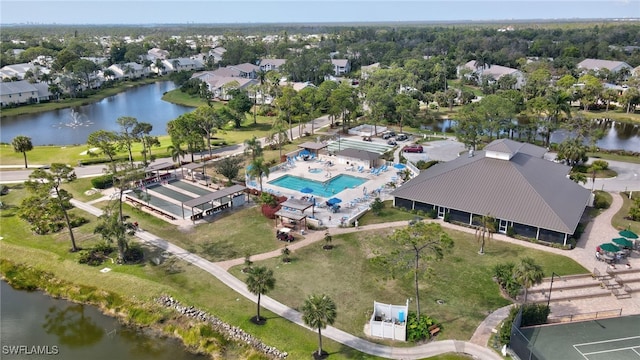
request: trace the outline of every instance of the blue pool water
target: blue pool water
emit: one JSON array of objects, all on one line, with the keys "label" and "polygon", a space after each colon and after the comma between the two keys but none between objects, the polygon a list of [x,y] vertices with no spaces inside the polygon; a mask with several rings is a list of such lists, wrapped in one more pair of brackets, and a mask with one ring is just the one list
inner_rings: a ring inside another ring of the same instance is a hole
[{"label": "blue pool water", "polygon": [[313,192],[309,195],[324,197],[331,197],[337,194],[347,188],[351,188],[359,186],[366,182],[367,179],[344,174],[342,174],[323,182],[307,179],[291,175],[286,175],[277,179],[267,182],[270,184],[297,191],[305,187],[313,188]]}]

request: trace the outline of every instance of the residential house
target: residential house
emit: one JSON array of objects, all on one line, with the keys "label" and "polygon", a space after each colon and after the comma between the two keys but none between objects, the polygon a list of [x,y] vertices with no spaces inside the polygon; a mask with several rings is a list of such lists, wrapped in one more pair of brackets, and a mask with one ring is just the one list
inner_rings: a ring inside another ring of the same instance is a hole
[{"label": "residential house", "polygon": [[334,75],[338,76],[343,75],[350,72],[350,70],[351,70],[349,61],[346,59],[331,59],[331,63],[333,64],[334,68]]},{"label": "residential house", "polygon": [[[186,58],[177,58],[173,59],[166,59],[161,62],[164,67],[163,72],[166,73],[176,72],[183,71],[196,71],[204,69],[204,64],[200,61],[196,59]],[[157,69],[156,64],[152,64],[151,67],[153,69]]]},{"label": "residential house", "polygon": [[373,72],[379,69],[380,69],[380,64],[381,63],[377,62],[375,63],[370,65],[364,66],[361,67],[361,79],[366,80],[368,79]]},{"label": "residential house", "polygon": [[38,71],[37,69],[42,69],[34,64],[28,63],[20,63],[18,64],[6,65],[0,69],[0,75],[3,80],[8,79],[17,79],[21,80],[24,79],[26,72],[30,70],[33,72]]},{"label": "residential house", "polygon": [[242,63],[244,64],[231,65],[227,66],[232,69],[238,70],[240,74],[239,76],[245,78],[251,79],[255,79],[257,78],[257,74],[260,69],[260,67],[253,64],[247,63]]},{"label": "residential house", "polygon": [[229,76],[222,76],[215,73],[215,71],[206,71],[193,74],[192,79],[199,79],[207,84],[208,89],[211,93],[213,98],[216,98],[222,100],[229,100],[233,97],[227,93],[231,89],[240,89],[245,90],[250,86],[257,83],[257,81],[253,79],[249,79],[241,77]]},{"label": "residential house", "polygon": [[25,80],[20,81],[4,82],[0,82],[0,106],[4,107],[13,104],[21,104],[38,103],[38,102],[51,99],[52,94],[49,92],[47,83],[38,82],[40,83],[31,83]]},{"label": "residential house", "polygon": [[163,60],[167,59],[169,56],[169,51],[154,47],[147,52],[147,58],[152,61],[154,61],[158,59]]},{"label": "residential house", "polygon": [[260,70],[265,72],[272,71],[277,71],[286,63],[286,59],[262,59],[259,63]]},{"label": "residential house", "polygon": [[121,64],[113,64],[107,68],[114,73],[115,79],[135,79],[143,77],[149,75],[149,68],[143,66],[143,65],[133,62]]},{"label": "residential house", "polygon": [[619,61],[606,60],[594,59],[586,59],[578,63],[576,67],[579,69],[583,69],[583,71],[593,70],[593,71],[597,72],[603,69],[607,69],[611,73],[617,73],[626,69],[630,72],[633,68],[625,62]]},{"label": "residential house", "polygon": [[216,63],[220,62],[223,58],[224,53],[227,51],[224,47],[215,47],[209,51],[209,56],[214,58],[213,62]]},{"label": "residential house", "polygon": [[516,82],[514,86],[515,89],[519,89],[523,87],[525,83],[525,79],[524,75],[520,70],[498,65],[490,65],[486,64],[482,66],[477,66],[478,64],[476,60],[471,60],[457,69],[458,75],[459,77],[461,73],[460,69],[467,69],[471,71],[470,73],[466,75],[468,79],[474,78],[479,79],[483,77],[489,77],[490,81],[493,82],[497,81],[504,76],[509,75],[516,79]]},{"label": "residential house", "polygon": [[477,226],[477,217],[490,216],[497,220],[497,232],[506,233],[510,227],[515,234],[525,237],[567,245],[569,239],[575,232],[591,196],[591,192],[568,178],[570,167],[544,159],[546,149],[533,145],[500,138],[489,144],[482,151],[470,152],[469,156],[461,156],[451,161],[434,165],[392,192],[395,206],[411,210],[434,211],[440,219],[447,216],[450,221]]},{"label": "residential house", "polygon": [[235,68],[229,67],[223,67],[212,71],[212,73],[219,76],[226,77],[240,77],[241,71]]}]

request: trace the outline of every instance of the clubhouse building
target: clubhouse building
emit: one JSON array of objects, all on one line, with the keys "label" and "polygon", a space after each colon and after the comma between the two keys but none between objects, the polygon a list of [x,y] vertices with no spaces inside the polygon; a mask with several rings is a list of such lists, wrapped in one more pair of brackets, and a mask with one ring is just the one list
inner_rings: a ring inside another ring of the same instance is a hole
[{"label": "clubhouse building", "polygon": [[477,218],[486,215],[497,219],[497,232],[506,233],[509,227],[518,235],[538,240],[566,245],[576,229],[591,196],[591,192],[568,178],[570,167],[543,159],[546,149],[533,145],[500,138],[488,144],[482,151],[470,152],[468,156],[461,156],[454,160],[432,166],[391,193],[394,198],[394,206],[412,210],[435,211],[440,219],[447,214],[450,221],[472,225],[477,224]]}]

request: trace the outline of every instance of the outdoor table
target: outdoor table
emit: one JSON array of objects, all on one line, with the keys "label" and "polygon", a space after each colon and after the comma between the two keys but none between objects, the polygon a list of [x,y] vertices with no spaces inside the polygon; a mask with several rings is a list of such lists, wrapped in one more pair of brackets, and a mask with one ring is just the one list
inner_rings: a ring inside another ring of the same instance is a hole
[{"label": "outdoor table", "polygon": [[613,262],[614,258],[613,256],[607,254],[603,254],[602,257],[607,263],[609,263]]}]

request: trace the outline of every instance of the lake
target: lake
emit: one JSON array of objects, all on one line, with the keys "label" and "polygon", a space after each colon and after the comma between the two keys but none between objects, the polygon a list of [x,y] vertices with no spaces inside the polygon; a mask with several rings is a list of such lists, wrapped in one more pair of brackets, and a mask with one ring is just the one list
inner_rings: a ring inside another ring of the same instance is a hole
[{"label": "lake", "polygon": [[[95,103],[79,107],[62,109],[36,114],[3,117],[0,121],[0,141],[4,143],[10,143],[12,139],[19,135],[31,137],[33,145],[61,145],[84,144],[90,133],[102,129],[112,131],[120,131],[119,127],[115,120],[122,116],[136,117],[139,122],[147,122],[153,125],[152,135],[163,135],[167,133],[166,128],[167,122],[176,118],[182,114],[193,110],[193,108],[169,103],[161,99],[164,93],[177,88],[173,82],[163,81],[133,88]],[[72,117],[72,109],[79,115],[75,118]]]},{"label": "lake", "polygon": [[187,352],[177,339],[162,338],[146,334],[139,330],[123,326],[115,319],[104,315],[94,307],[51,298],[43,293],[15,290],[4,281],[0,281],[1,305],[0,330],[0,358],[4,360],[23,359],[48,359],[83,360],[87,359],[100,360],[206,360],[206,356],[198,356]]},{"label": "lake", "polygon": [[[640,152],[640,125],[629,123],[623,123],[605,119],[594,120],[598,126],[603,130],[604,136],[597,141],[597,146],[602,149],[611,150],[625,150],[629,151]],[[422,128],[440,132],[444,131],[447,132],[451,127],[455,125],[455,120],[450,119],[433,121]],[[565,130],[559,130],[552,133],[550,139],[552,143],[560,143],[571,133]],[[542,136],[538,136],[538,140],[542,140]],[[516,134],[513,140],[518,140]]]}]

